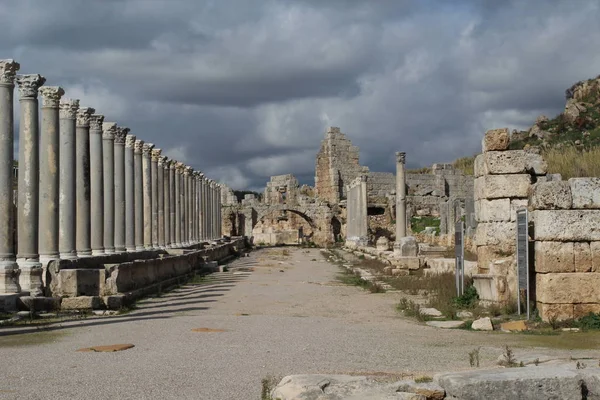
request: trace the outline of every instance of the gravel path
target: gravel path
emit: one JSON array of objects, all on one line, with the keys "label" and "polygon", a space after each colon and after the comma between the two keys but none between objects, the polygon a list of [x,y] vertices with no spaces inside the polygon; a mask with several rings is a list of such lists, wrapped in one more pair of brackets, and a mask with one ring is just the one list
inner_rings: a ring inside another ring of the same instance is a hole
[{"label": "gravel path", "polygon": [[[290,256],[284,256],[281,249],[260,250],[230,264],[233,272],[214,274],[206,284],[188,285],[161,297],[144,300],[133,313],[112,317],[92,318],[55,325],[50,330],[32,334],[15,334],[32,328],[0,328],[0,399],[185,399],[232,400],[259,399],[261,378],[303,373],[359,373],[420,374],[469,368],[468,353],[481,345],[482,366],[493,364],[506,344],[527,349],[531,335],[519,335],[435,329],[401,317],[394,309],[401,295],[397,293],[372,294],[355,287],[342,286],[334,280],[339,268],[324,261],[318,249],[288,249]],[[136,347],[125,351],[112,353],[76,352],[78,348],[130,342]],[[600,357],[597,351],[536,350],[545,354]],[[212,328],[221,332],[193,332],[194,328]],[[245,272],[246,267],[254,267],[254,272]]]}]

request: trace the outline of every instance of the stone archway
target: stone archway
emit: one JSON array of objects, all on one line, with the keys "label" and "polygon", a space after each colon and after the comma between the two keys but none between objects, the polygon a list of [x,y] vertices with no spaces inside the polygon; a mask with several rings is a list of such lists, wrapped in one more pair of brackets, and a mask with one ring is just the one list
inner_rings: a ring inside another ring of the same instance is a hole
[{"label": "stone archway", "polygon": [[255,243],[260,243],[276,245],[279,244],[298,244],[312,242],[315,234],[319,229],[312,218],[297,208],[289,207],[269,207],[258,214],[256,223],[253,227],[252,233]]}]

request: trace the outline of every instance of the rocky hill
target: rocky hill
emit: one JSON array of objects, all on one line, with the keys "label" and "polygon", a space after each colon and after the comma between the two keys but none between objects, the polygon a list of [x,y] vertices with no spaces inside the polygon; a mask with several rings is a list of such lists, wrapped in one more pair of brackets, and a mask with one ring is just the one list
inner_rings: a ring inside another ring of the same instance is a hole
[{"label": "rocky hill", "polygon": [[513,131],[511,139],[511,148],[516,149],[524,148],[528,145],[544,148],[560,148],[564,146],[573,146],[583,149],[600,146],[600,75],[594,79],[579,82],[566,90],[566,103],[564,112],[551,119],[543,115],[539,116],[533,126],[525,131]]}]

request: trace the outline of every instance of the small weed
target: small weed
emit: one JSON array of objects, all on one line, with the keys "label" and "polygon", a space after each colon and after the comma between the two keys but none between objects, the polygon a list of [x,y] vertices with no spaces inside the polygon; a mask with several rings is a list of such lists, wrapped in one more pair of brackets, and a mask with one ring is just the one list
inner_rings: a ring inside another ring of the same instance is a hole
[{"label": "small weed", "polygon": [[560,325],[558,320],[556,316],[553,316],[548,319],[548,322],[552,329],[554,330],[558,329]]},{"label": "small weed", "polygon": [[596,314],[591,312],[589,314],[585,316],[580,318],[577,322],[577,323],[582,330],[596,330],[600,329],[600,314]]},{"label": "small weed", "polygon": [[521,363],[516,363],[516,359],[513,350],[507,345],[506,344],[505,349],[503,355],[503,360],[502,364],[510,368],[520,366],[524,366],[522,361]]},{"label": "small weed", "polygon": [[377,283],[371,283],[371,285],[369,285],[368,290],[372,293],[385,293],[385,290],[381,284]]},{"label": "small weed", "polygon": [[271,393],[273,389],[276,384],[276,380],[275,378],[271,376],[267,376],[261,380],[261,400],[278,400],[276,399],[272,398]]},{"label": "small weed", "polygon": [[468,353],[469,355],[469,362],[471,367],[479,367],[480,365],[480,347],[479,347]]},{"label": "small weed", "polygon": [[365,259],[365,256],[361,254],[361,255],[358,256],[358,259],[363,260]]},{"label": "small weed", "polygon": [[458,308],[465,309],[469,309],[473,308],[478,304],[479,296],[475,287],[475,286],[471,285],[471,286],[466,287],[463,294],[459,296],[454,298],[453,302]]},{"label": "small weed", "polygon": [[421,313],[419,304],[418,304],[413,301],[406,298],[401,298],[400,303],[396,306],[397,310],[403,312],[404,316],[413,317],[420,321],[426,321],[426,316]]},{"label": "small weed", "polygon": [[501,307],[497,303],[493,303],[488,306],[488,311],[492,317],[496,317],[501,315],[502,313]]},{"label": "small weed", "polygon": [[540,362],[539,358],[536,358],[533,362],[535,366],[537,366],[541,363]]},{"label": "small weed", "polygon": [[576,369],[584,369],[588,366],[585,363],[577,361],[576,365]]},{"label": "small weed", "polygon": [[429,376],[419,376],[421,377],[416,377],[414,380],[415,383],[429,383],[433,381],[433,378]]},{"label": "small weed", "polygon": [[310,260],[314,262],[318,260],[314,258]]}]

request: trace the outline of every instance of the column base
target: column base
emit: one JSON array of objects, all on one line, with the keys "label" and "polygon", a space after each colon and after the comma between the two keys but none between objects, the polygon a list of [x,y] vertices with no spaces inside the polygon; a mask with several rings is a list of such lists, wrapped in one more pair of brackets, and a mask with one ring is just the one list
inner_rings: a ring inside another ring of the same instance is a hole
[{"label": "column base", "polygon": [[406,257],[417,257],[418,253],[418,244],[415,237],[407,236],[396,240],[393,247],[394,249],[394,254],[399,256]]},{"label": "column base", "polygon": [[43,268],[39,260],[21,259],[17,259],[17,264],[19,265],[21,272],[19,280],[21,291],[30,293],[30,296],[37,297],[43,295],[43,284],[42,280]]},{"label": "column base", "polygon": [[134,252],[138,251],[136,247],[129,247],[125,250],[128,252]]},{"label": "column base", "polygon": [[74,260],[78,258],[77,254],[73,251],[74,252],[64,253],[60,253],[59,255],[60,259],[70,260]]},{"label": "column base", "polygon": [[19,266],[16,261],[4,260],[6,261],[0,261],[0,294],[16,294],[21,292],[21,288],[19,284],[19,279],[20,271]]},{"label": "column base", "polygon": [[92,250],[92,256],[102,256],[106,254],[105,250],[103,249],[99,249],[97,250]]},{"label": "column base", "polygon": [[145,247],[142,245],[136,245],[136,251],[141,251],[145,250]]},{"label": "column base", "polygon": [[105,248],[104,251],[105,254],[113,254],[115,253],[115,249],[113,248]]},{"label": "column base", "polygon": [[84,249],[86,250],[77,251],[77,256],[80,258],[91,257],[92,255],[92,250],[90,249]]}]

